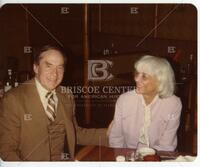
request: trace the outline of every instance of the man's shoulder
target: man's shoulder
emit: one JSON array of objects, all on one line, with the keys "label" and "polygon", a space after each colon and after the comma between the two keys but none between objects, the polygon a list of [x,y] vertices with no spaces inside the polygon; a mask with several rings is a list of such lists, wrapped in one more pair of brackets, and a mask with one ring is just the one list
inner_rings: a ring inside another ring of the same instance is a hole
[{"label": "man's shoulder", "polygon": [[20,84],[20,85],[16,87],[11,89],[7,92],[5,93],[5,97],[13,95],[15,96],[19,96],[24,94],[28,94],[29,90],[32,90],[34,86],[35,85],[34,80],[29,80],[25,82]]}]

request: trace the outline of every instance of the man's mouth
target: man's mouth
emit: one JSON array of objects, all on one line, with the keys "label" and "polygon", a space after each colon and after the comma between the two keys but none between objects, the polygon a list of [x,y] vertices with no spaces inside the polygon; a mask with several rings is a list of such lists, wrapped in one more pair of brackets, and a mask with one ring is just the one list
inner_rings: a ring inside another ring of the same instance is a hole
[{"label": "man's mouth", "polygon": [[56,82],[56,79],[48,79],[48,81],[52,82]]}]

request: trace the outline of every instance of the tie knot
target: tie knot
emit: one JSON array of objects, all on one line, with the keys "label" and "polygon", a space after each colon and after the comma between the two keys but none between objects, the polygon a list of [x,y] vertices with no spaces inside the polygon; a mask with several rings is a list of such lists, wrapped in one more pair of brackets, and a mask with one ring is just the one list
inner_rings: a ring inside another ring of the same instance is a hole
[{"label": "tie knot", "polygon": [[53,97],[53,92],[47,92],[46,96],[44,96],[48,99]]}]

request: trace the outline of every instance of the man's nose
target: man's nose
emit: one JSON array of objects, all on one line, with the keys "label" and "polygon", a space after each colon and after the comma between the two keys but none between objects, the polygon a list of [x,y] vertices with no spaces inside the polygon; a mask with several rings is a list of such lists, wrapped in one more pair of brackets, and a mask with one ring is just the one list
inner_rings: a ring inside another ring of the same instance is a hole
[{"label": "man's nose", "polygon": [[52,75],[55,76],[59,75],[58,74],[58,72],[57,68],[54,68],[52,71]]}]

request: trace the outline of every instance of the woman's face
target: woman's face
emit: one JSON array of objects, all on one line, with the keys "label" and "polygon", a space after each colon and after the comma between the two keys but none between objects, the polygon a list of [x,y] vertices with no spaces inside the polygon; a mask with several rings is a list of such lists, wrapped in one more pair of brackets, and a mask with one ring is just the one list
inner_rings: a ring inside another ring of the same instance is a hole
[{"label": "woman's face", "polygon": [[155,76],[151,76],[151,75],[145,73],[141,73],[136,71],[135,74],[134,79],[136,83],[136,92],[139,94],[151,96],[153,96],[157,94],[158,82]]}]

